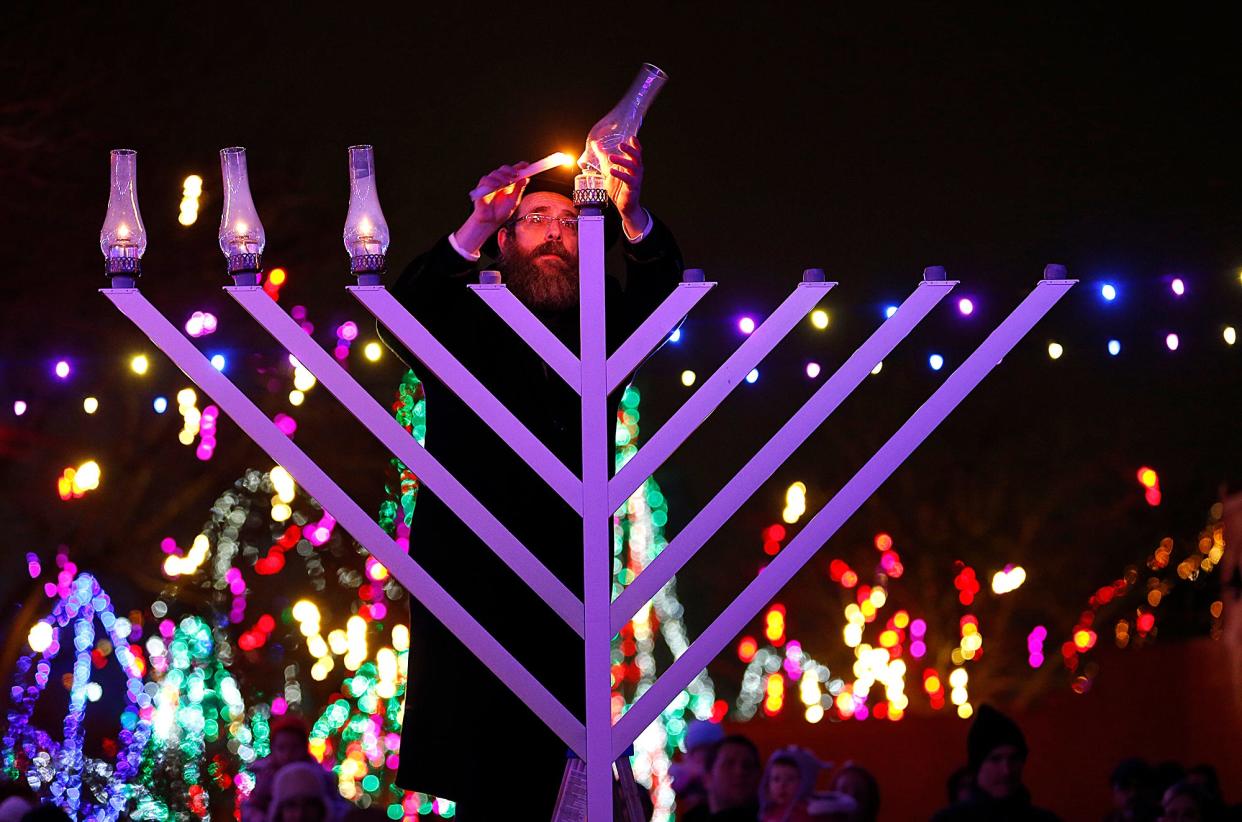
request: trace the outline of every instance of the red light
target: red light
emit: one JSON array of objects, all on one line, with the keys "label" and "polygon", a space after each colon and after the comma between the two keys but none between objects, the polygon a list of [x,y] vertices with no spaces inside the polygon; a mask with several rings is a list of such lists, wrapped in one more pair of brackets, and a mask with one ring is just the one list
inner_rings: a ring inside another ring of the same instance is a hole
[{"label": "red light", "polygon": [[1154,626],[1155,620],[1154,614],[1147,612],[1140,615],[1136,621],[1136,626],[1140,632],[1145,634],[1151,631]]},{"label": "red light", "polygon": [[852,588],[858,584],[858,576],[853,570],[848,570],[842,576],[840,582],[843,587],[848,588]]},{"label": "red light", "polygon": [[882,552],[888,551],[892,548],[893,542],[891,536],[886,533],[879,533],[875,538],[874,542],[876,549]]},{"label": "red light", "polygon": [[1145,497],[1146,501],[1149,505],[1154,507],[1160,504],[1162,497],[1159,487],[1148,487],[1145,492]]},{"label": "red light", "polygon": [[738,651],[739,659],[744,662],[749,663],[754,657],[758,649],[757,641],[752,637],[746,636],[739,642]]},{"label": "red light", "polygon": [[786,536],[786,530],[783,525],[777,524],[773,524],[765,529],[763,535],[765,540],[770,540],[779,542],[784,540]]},{"label": "red light", "polygon": [[1155,470],[1145,466],[1139,469],[1137,473],[1138,480],[1145,488],[1155,488],[1158,484],[1158,476]]}]

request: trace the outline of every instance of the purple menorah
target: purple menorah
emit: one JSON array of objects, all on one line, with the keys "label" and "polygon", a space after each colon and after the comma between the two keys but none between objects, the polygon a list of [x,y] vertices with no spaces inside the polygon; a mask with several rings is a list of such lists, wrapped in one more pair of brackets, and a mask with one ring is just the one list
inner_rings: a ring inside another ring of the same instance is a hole
[{"label": "purple menorah", "polygon": [[600,198],[575,194],[579,215],[580,351],[575,355],[491,271],[470,288],[581,396],[582,466],[566,466],[378,282],[389,235],[375,198],[369,147],[351,148],[351,175],[363,168],[368,209],[345,229],[357,285],[346,289],[421,362],[470,405],[582,517],[583,585],[582,601],[465,488],[258,285],[263,234],[250,200],[243,166],[238,179],[237,149],[227,150],[225,218],[219,235],[236,285],[224,289],[385,446],[407,466],[585,641],[585,724],[557,699],[134,287],[146,241],[132,190],[133,155],[113,153],[113,198],[102,241],[114,287],[101,291],[586,763],[586,819],[612,819],[612,763],[933,431],[1074,284],[1057,264],[614,725],[611,706],[611,639],[958,283],[929,267],[911,294],[680,531],[664,551],[611,600],[612,515],[836,283],[826,282],[822,270],[809,268],[792,292],[611,479],[609,461],[613,441],[606,399],[668,335],[714,284],[695,269],[610,357],[605,346],[605,231]]}]

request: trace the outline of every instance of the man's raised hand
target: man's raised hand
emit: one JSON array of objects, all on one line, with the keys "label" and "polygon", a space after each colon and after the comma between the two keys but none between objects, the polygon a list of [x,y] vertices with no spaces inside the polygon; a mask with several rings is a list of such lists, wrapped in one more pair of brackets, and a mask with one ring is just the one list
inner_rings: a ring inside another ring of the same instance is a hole
[{"label": "man's raised hand", "polygon": [[476,188],[490,192],[479,197],[473,201],[473,209],[469,217],[454,233],[455,240],[462,249],[471,253],[477,253],[485,241],[501,227],[515,212],[528,182],[520,172],[530,164],[524,161],[513,165],[503,165],[480,179]]}]

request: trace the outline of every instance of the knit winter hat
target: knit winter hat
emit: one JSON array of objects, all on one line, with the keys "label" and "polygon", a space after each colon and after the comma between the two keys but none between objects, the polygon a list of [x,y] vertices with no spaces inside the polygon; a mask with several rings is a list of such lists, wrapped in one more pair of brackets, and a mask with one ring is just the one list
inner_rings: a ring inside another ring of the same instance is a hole
[{"label": "knit winter hat", "polygon": [[296,799],[314,798],[322,803],[326,816],[329,809],[329,798],[325,793],[325,781],[323,769],[316,764],[307,762],[296,762],[283,766],[275,776],[271,802],[269,808],[269,822],[278,822],[282,805]]},{"label": "knit winter hat", "polygon": [[1014,745],[1025,759],[1028,752],[1026,740],[1016,723],[1011,719],[989,705],[983,704],[979,709],[968,733],[967,745],[969,766],[972,771],[977,771],[982,763],[993,750],[1004,745]]}]

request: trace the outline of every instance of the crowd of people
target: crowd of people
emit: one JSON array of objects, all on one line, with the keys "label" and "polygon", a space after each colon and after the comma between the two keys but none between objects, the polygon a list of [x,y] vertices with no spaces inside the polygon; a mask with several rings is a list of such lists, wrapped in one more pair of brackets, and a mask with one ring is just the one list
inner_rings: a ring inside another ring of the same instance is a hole
[{"label": "crowd of people", "polygon": [[[879,817],[881,789],[875,776],[859,763],[846,762],[837,768],[806,748],[791,746],[777,750],[763,764],[758,748],[745,735],[726,736],[718,725],[694,722],[686,734],[686,755],[672,767],[679,819],[689,822],[873,822]],[[1029,750],[1023,733],[1013,720],[986,704],[978,710],[967,738],[966,763],[951,775],[946,784],[945,807],[933,815],[932,822],[1056,822],[1058,815],[1037,805],[1022,778]],[[1230,808],[1224,801],[1215,769],[1205,764],[1186,769],[1174,762],[1152,765],[1138,758],[1121,762],[1111,776],[1112,809],[1104,822],[1212,822],[1242,819],[1242,807]]]},{"label": "crowd of people", "polygon": [[[726,735],[719,724],[694,721],[686,733],[685,752],[672,767],[678,819],[687,822],[875,822],[881,807],[881,788],[875,776],[860,764],[848,761],[836,767],[805,747],[789,746],[777,750],[763,762],[758,747],[744,735]],[[1008,717],[986,704],[979,709],[967,737],[966,764],[951,775],[946,784],[945,807],[932,817],[932,822],[1053,822],[1059,818],[1036,803],[1022,780],[1029,749],[1021,729]],[[270,755],[254,763],[255,786],[240,807],[240,822],[363,822],[388,818],[380,808],[360,809],[340,797],[333,774],[310,755],[307,726],[292,716],[272,725]],[[1212,822],[1242,819],[1242,807],[1227,807],[1215,770],[1205,764],[1186,769],[1173,762],[1150,764],[1138,758],[1122,761],[1111,773],[1112,810],[1103,822]],[[29,791],[12,784],[0,786],[0,822],[61,822],[70,818],[53,805],[40,805]]]}]

